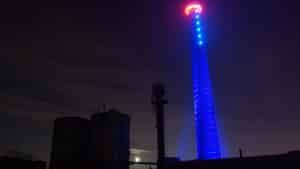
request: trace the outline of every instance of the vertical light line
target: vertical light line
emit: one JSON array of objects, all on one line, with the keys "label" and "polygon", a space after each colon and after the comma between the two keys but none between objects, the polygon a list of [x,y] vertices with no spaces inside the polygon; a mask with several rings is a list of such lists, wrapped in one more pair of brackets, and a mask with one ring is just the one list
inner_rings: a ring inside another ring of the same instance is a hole
[{"label": "vertical light line", "polygon": [[200,13],[196,11],[192,12],[193,22],[193,35],[192,62],[193,84],[194,108],[195,123],[196,131],[196,135],[197,151],[198,159],[216,159],[221,157],[218,136],[216,121],[215,116],[214,103],[212,93],[207,56],[205,50],[206,44],[205,37],[203,34],[201,18]]}]

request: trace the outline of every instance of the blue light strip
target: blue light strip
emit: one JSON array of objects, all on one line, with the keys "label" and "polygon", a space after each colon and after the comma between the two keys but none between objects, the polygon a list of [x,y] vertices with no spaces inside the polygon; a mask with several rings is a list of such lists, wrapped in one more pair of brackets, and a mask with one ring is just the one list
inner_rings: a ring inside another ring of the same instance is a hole
[{"label": "blue light strip", "polygon": [[208,61],[207,56],[205,52],[205,47],[206,45],[204,39],[205,38],[202,33],[201,20],[200,14],[195,12],[193,15],[193,38],[194,36],[193,45],[192,55],[193,83],[194,105],[195,120],[196,130],[196,135],[197,149],[198,159],[216,159],[221,157],[220,149],[217,130],[215,117],[214,104],[212,93],[211,84],[209,74]]}]

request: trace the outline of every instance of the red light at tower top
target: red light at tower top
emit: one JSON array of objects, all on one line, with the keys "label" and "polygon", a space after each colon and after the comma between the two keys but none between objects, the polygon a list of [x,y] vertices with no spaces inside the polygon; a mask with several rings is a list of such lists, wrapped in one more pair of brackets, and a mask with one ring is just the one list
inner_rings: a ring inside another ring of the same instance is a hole
[{"label": "red light at tower top", "polygon": [[193,3],[188,5],[187,5],[185,9],[185,13],[188,17],[191,13],[195,12],[193,13],[201,13],[203,9],[201,5],[202,4],[197,3]]}]

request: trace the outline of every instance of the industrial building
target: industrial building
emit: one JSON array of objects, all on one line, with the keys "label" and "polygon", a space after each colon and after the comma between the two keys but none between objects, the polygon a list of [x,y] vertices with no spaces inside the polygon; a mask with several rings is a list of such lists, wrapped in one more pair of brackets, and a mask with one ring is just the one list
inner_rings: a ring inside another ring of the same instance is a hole
[{"label": "industrial building", "polygon": [[90,124],[90,138],[88,154],[90,164],[94,167],[98,168],[113,169],[128,169],[129,167],[129,116],[122,114],[114,110],[112,110],[106,113],[99,113],[95,114],[91,117]]},{"label": "industrial building", "polygon": [[52,148],[50,164],[50,169],[58,169],[73,168],[71,169],[81,168],[85,165],[86,161],[87,149],[89,138],[88,140],[89,132],[89,120],[84,118],[76,117],[65,117],[61,118],[55,119],[54,126],[52,142]]},{"label": "industrial building", "polygon": [[97,113],[93,115],[90,120],[79,117],[66,117],[55,119],[52,142],[52,149],[50,163],[50,169],[94,169],[98,168],[113,169],[129,169],[129,128],[130,120],[128,115],[122,114],[115,110],[111,110],[103,113]]}]

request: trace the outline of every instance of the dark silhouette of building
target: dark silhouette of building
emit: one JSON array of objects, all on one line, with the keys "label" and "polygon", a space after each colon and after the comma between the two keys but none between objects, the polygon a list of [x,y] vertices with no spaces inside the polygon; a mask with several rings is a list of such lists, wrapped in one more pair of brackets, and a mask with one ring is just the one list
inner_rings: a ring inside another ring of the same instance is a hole
[{"label": "dark silhouette of building", "polygon": [[261,156],[251,157],[234,158],[214,160],[199,160],[180,162],[167,166],[166,167],[165,169],[299,169],[300,167],[300,152],[290,152],[290,153],[278,155]]},{"label": "dark silhouette of building", "polygon": [[129,169],[129,131],[130,119],[128,115],[122,114],[115,110],[111,110],[104,113],[97,113],[92,116],[90,120],[78,117],[69,117],[59,118],[55,120],[52,142],[52,149],[50,163],[50,169]]},{"label": "dark silhouette of building", "polygon": [[89,156],[89,163],[92,164],[93,168],[114,169],[129,169],[129,129],[130,119],[128,115],[122,114],[115,110],[111,110],[104,113],[98,113],[93,115],[90,122],[91,130],[89,149],[88,158]]},{"label": "dark silhouette of building", "polygon": [[81,168],[85,165],[86,161],[87,149],[89,138],[89,120],[84,118],[76,117],[62,117],[64,118],[59,118],[55,120],[54,124],[54,128],[52,142],[52,148],[50,164],[50,169],[77,169]]},{"label": "dark silhouette of building", "polygon": [[0,157],[0,168],[3,169],[46,169],[46,162],[42,161],[36,161],[23,159],[19,158],[7,157]]}]

